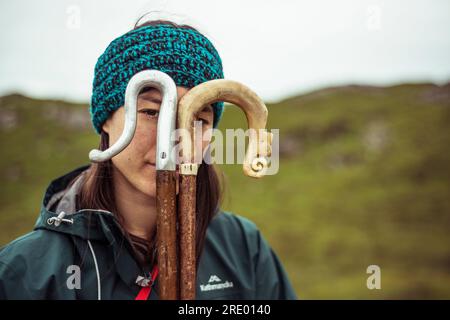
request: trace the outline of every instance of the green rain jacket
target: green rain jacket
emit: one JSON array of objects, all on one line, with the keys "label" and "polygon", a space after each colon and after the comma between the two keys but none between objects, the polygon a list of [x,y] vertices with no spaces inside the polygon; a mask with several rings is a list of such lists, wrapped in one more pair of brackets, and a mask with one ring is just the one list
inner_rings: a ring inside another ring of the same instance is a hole
[{"label": "green rain jacket", "polygon": [[[45,193],[39,217],[33,231],[17,239],[0,249],[0,299],[135,299],[142,287],[136,283],[138,276],[147,276],[134,257],[131,245],[123,234],[115,217],[108,211],[87,209],[75,211],[75,200],[79,179],[89,166],[83,166],[51,182]],[[278,258],[261,235],[255,224],[244,218],[231,213],[221,212],[213,218],[208,227],[204,248],[200,261],[197,277],[196,299],[296,299],[296,295]],[[158,277],[148,299],[157,299]],[[62,221],[55,219],[61,211],[67,212]],[[69,183],[75,179],[74,183],[69,187]]]}]

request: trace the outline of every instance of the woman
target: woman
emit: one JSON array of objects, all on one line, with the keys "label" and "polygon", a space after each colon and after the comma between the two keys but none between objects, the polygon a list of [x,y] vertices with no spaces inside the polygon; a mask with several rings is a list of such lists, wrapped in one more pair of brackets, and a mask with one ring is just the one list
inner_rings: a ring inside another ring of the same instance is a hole
[{"label": "woman", "polygon": [[[83,166],[51,182],[45,194],[39,218],[33,231],[9,244],[0,250],[0,298],[8,299],[158,299],[158,280],[156,269],[155,227],[156,223],[155,176],[156,131],[161,95],[156,89],[146,88],[138,96],[138,122],[133,140],[127,148],[107,162]],[[95,68],[92,99],[90,109],[93,126],[100,135],[100,149],[105,150],[116,141],[122,133],[124,120],[124,94],[127,83],[134,74],[145,69],[161,70],[171,76],[177,85],[178,99],[199,83],[223,77],[221,58],[211,42],[194,28],[161,20],[143,23],[113,41],[99,58]],[[296,299],[295,294],[278,259],[253,223],[243,217],[220,211],[221,185],[214,167],[203,162],[200,166],[197,179],[197,240],[196,247],[198,268],[197,281],[197,299]],[[204,107],[197,117],[205,130],[216,126],[222,114],[223,102]],[[155,289],[142,296],[143,286]]]}]

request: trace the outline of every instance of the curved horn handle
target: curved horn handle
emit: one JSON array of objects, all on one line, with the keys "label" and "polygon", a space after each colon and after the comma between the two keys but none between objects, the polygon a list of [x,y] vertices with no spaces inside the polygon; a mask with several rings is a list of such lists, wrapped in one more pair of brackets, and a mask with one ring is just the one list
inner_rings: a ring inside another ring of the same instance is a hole
[{"label": "curved horn handle", "polygon": [[[163,120],[163,128],[171,127],[175,128],[177,99],[177,92],[175,83],[166,73],[155,70],[144,70],[134,75],[130,80],[126,88],[124,108],[125,108],[125,120],[124,129],[119,139],[111,146],[107,149],[103,151],[96,149],[90,150],[89,157],[92,162],[101,162],[109,160],[127,147],[133,138],[136,129],[137,115],[137,102],[138,96],[141,90],[146,87],[153,87],[159,89],[162,93],[162,101],[159,118]],[[170,145],[166,145],[167,149],[162,150],[159,154],[166,151],[166,156],[159,165],[163,167],[172,162],[175,163],[168,150],[172,150],[173,148],[170,149]],[[161,136],[161,140],[165,141],[170,139],[170,131]],[[160,129],[159,120],[158,122],[158,133]],[[157,167],[158,165],[158,159],[161,157],[157,157]],[[160,141],[159,133],[158,135],[158,141]],[[162,145],[158,142],[158,146]]]},{"label": "curved horn handle", "polygon": [[[263,101],[248,87],[236,81],[220,79],[205,82],[196,86],[186,93],[179,102],[178,113],[179,128],[188,130],[194,138],[192,125],[195,116],[204,106],[219,101],[223,101],[231,103],[241,108],[244,112],[246,116],[249,129],[255,129],[250,131],[249,143],[243,166],[243,170],[246,175],[257,178],[261,177],[265,174],[268,165],[265,157],[271,154],[272,133],[267,132],[265,128],[267,120],[268,111]],[[181,142],[182,150],[192,151],[192,142],[182,138]]]}]

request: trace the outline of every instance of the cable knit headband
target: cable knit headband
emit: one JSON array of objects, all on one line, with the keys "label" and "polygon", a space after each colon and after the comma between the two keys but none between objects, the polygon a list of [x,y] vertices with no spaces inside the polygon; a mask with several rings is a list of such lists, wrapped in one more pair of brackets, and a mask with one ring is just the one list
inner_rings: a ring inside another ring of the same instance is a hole
[{"label": "cable knit headband", "polygon": [[[204,36],[195,30],[178,27],[166,24],[157,24],[159,25],[146,26],[135,29],[113,40],[96,62],[93,84],[93,91],[90,108],[90,112],[93,125],[97,133],[101,133],[102,126],[111,113],[123,105],[126,87],[132,76],[140,71],[148,69],[158,70],[167,73],[173,79],[177,86],[192,87],[209,80],[223,78],[222,62],[218,53],[210,41]],[[214,117],[213,127],[217,126],[223,111],[223,102],[213,103]]]}]

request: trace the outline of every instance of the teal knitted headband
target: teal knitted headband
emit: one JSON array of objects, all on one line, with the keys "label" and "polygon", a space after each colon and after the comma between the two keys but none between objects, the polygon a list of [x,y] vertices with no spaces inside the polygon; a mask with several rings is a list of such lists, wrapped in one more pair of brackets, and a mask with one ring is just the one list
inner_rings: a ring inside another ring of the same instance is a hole
[{"label": "teal knitted headband", "polygon": [[[98,60],[96,64],[93,85],[93,92],[91,100],[90,111],[92,122],[97,133],[101,133],[102,126],[112,112],[123,106],[126,87],[132,76],[143,70],[150,69],[162,71],[171,76],[177,86],[192,87],[210,80],[223,78],[222,62],[218,53],[210,41],[204,36],[195,30],[178,27],[166,24],[161,24],[141,27],[133,30],[113,40]],[[223,111],[223,102],[213,103],[214,117],[213,127],[217,126]]]}]

